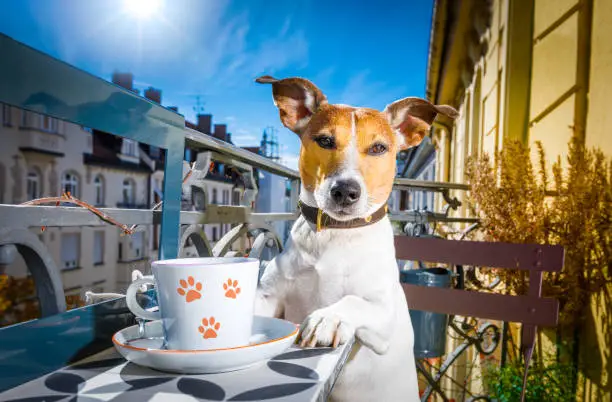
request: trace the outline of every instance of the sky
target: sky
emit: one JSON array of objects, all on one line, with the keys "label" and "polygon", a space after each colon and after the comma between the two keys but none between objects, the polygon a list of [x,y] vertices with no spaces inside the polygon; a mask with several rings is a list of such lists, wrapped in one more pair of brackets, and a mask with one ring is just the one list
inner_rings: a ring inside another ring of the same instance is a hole
[{"label": "sky", "polygon": [[[177,106],[187,120],[194,121],[198,96],[205,112],[213,114],[213,123],[226,123],[236,146],[258,145],[264,128],[271,126],[278,130],[283,164],[296,169],[299,152],[299,138],[280,123],[278,112],[272,101],[271,87],[253,83],[256,77],[267,74],[280,78],[298,76],[311,80],[325,93],[330,103],[340,103],[382,109],[389,103],[408,96],[424,96],[426,71],[432,8],[432,0],[278,0],[0,0],[0,32],[41,51],[109,81],[113,71],[132,72],[135,77],[135,87],[141,91],[150,86],[161,89],[163,106]],[[154,2],[158,7],[151,11],[149,2]]]}]

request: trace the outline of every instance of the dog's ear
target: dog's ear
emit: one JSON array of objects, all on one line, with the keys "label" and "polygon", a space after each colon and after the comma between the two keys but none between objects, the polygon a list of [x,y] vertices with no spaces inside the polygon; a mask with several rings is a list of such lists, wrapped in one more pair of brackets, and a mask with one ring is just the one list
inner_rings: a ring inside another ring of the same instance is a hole
[{"label": "dog's ear", "polygon": [[419,145],[428,132],[434,120],[439,113],[455,120],[459,113],[452,107],[447,105],[435,105],[424,99],[413,97],[408,97],[389,104],[384,111],[391,126],[398,135],[400,139],[399,144],[401,149],[405,149]]},{"label": "dog's ear", "polygon": [[272,84],[274,102],[279,110],[281,121],[287,128],[300,135],[308,123],[311,117],[321,105],[326,104],[327,100],[324,94],[311,82],[305,79],[296,77],[284,79],[276,79],[270,76],[263,76],[256,79],[256,83],[268,84]]}]

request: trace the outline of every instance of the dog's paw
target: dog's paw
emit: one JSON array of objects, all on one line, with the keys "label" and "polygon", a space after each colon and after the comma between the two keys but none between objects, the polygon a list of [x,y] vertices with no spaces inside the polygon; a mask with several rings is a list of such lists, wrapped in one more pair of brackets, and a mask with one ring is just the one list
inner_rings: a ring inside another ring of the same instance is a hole
[{"label": "dog's paw", "polygon": [[329,346],[336,347],[349,341],[356,331],[352,326],[343,321],[336,315],[328,311],[322,309],[314,312],[305,319],[300,328],[300,333],[298,334],[297,341],[302,347]]}]

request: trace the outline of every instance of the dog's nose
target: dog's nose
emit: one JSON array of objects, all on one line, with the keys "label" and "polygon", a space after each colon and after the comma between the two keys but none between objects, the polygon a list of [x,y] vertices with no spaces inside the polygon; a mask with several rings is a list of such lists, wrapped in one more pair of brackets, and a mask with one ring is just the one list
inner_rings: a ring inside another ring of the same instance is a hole
[{"label": "dog's nose", "polygon": [[331,194],[332,198],[336,204],[343,206],[349,206],[357,202],[361,194],[361,188],[358,182],[354,180],[342,180],[337,182],[331,189]]}]

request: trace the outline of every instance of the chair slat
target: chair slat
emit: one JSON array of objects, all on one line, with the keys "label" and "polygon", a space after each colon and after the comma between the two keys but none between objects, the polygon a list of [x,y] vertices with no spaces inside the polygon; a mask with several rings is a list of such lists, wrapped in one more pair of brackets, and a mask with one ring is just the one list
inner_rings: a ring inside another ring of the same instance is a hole
[{"label": "chair slat", "polygon": [[558,319],[559,302],[555,299],[526,296],[514,296],[444,288],[426,287],[403,283],[404,292],[410,309],[420,310],[439,313],[482,318],[501,321],[518,322],[534,325],[549,327],[556,326]]},{"label": "chair slat", "polygon": [[451,240],[431,238],[421,238],[405,236],[395,236],[396,258],[407,260],[465,265],[526,270],[551,271],[561,271],[564,261],[564,250],[562,246],[527,244],[518,244]]}]

